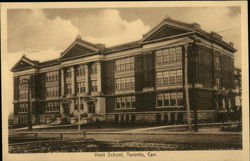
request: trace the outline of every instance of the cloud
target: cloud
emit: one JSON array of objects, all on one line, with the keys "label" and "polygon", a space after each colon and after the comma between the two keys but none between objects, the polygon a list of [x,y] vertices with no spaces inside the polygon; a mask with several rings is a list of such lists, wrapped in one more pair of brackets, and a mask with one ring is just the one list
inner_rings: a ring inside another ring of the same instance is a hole
[{"label": "cloud", "polygon": [[72,25],[71,21],[62,19],[59,16],[54,19],[47,19],[45,13],[41,10],[36,9],[34,10],[12,10],[8,11],[8,52],[14,52],[27,50],[31,48],[39,50],[58,49],[62,49],[67,47],[75,38],[78,33],[78,28]]},{"label": "cloud", "polygon": [[229,11],[229,16],[233,17],[236,16],[240,15],[241,11],[241,9],[238,5],[237,7],[235,6],[231,7],[228,7],[228,8],[230,12]]},{"label": "cloud", "polygon": [[137,19],[133,21],[129,21],[122,19],[118,10],[114,9],[107,9],[97,12],[96,14],[86,15],[81,18],[81,32],[82,38],[94,43],[103,43],[107,45],[107,46],[111,46],[128,42],[134,41],[142,38],[142,35],[149,31],[150,27],[150,26],[145,25],[141,19]]}]

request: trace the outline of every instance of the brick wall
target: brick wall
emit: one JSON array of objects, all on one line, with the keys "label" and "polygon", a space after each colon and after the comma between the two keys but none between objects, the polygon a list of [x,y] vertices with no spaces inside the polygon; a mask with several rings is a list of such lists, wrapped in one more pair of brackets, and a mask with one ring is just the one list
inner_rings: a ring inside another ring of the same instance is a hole
[{"label": "brick wall", "polygon": [[115,87],[114,76],[114,60],[108,60],[110,61],[106,61],[102,63],[103,68],[102,73],[102,86],[104,94],[113,94],[114,92]]}]

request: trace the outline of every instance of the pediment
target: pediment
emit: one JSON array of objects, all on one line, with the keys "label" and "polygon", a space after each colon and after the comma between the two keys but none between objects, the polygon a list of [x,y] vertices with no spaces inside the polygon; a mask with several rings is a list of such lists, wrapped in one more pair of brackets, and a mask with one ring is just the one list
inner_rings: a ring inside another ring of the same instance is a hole
[{"label": "pediment", "polygon": [[70,45],[71,46],[67,48],[69,49],[67,49],[61,54],[61,58],[60,58],[61,60],[65,59],[69,59],[79,57],[86,55],[87,55],[98,52],[98,49],[96,48],[92,45],[91,46],[82,42],[76,41],[74,43]]},{"label": "pediment", "polygon": [[158,29],[144,37],[145,38],[141,41],[144,42],[159,40],[166,38],[168,38],[174,36],[180,35],[190,32],[190,31],[185,29],[174,27],[166,24],[162,26]]},{"label": "pediment", "polygon": [[24,56],[12,67],[11,71],[18,71],[24,69],[32,68],[37,64]]}]

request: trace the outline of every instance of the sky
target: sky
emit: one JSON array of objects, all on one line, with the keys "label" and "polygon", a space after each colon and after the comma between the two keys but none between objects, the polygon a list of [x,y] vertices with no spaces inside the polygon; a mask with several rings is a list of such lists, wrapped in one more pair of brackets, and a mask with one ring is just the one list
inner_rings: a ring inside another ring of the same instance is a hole
[{"label": "sky", "polygon": [[[33,60],[43,61],[59,57],[60,53],[64,51],[75,39],[77,35],[81,35],[82,39],[94,43],[101,43],[106,45],[107,47],[133,41],[141,39],[143,35],[158,24],[167,16],[177,20],[189,23],[197,23],[201,25],[201,28],[208,32],[214,31],[220,34],[226,42],[233,42],[236,49],[238,50],[235,54],[235,66],[241,67],[241,35],[241,12],[240,7],[155,7],[150,8],[103,8],[62,9],[7,9],[7,48],[8,56],[5,62],[7,73],[8,80],[12,81],[12,74],[9,70],[21,57],[24,54]],[[10,93],[8,97],[8,101],[12,106],[13,90],[11,85]]]}]

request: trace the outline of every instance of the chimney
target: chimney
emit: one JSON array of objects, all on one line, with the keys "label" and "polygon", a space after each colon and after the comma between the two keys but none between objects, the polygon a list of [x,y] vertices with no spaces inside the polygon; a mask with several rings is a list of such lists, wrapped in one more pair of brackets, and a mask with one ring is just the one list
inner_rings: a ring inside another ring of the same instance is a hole
[{"label": "chimney", "polygon": [[233,48],[234,47],[234,43],[233,42],[229,42],[229,46]]},{"label": "chimney", "polygon": [[96,44],[96,47],[101,51],[103,51],[105,48],[105,44]]},{"label": "chimney", "polygon": [[82,38],[80,37],[82,36],[78,34],[76,37],[76,40],[81,40]]},{"label": "chimney", "polygon": [[196,23],[193,23],[190,25],[196,29],[200,29],[201,28],[200,24]]},{"label": "chimney", "polygon": [[211,32],[211,37],[218,40],[222,40],[222,36],[215,32]]},{"label": "chimney", "polygon": [[165,15],[163,19],[164,20],[168,20],[172,18],[168,15]]}]

